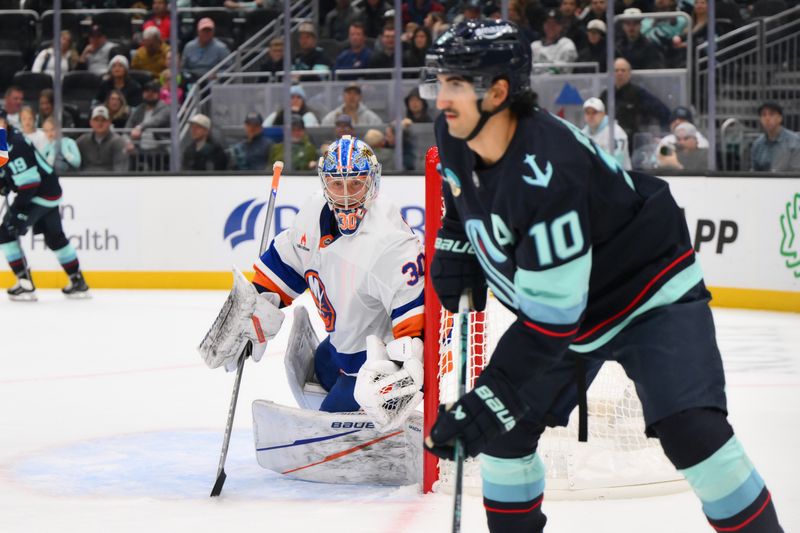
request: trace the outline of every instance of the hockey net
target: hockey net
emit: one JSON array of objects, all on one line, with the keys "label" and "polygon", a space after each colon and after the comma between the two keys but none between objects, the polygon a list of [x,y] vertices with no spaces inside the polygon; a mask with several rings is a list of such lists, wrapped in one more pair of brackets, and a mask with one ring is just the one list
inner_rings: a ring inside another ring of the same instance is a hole
[{"label": "hockey net", "polygon": [[[606,362],[588,390],[588,443],[578,443],[577,410],[573,412],[567,427],[547,428],[539,443],[538,452],[547,467],[547,498],[578,499],[640,497],[681,491],[688,487],[664,455],[657,440],[646,438],[642,408],[632,383],[618,364]],[[454,328],[457,317],[442,308],[431,285],[430,279],[426,279],[425,398],[425,432],[427,436],[435,420],[439,404],[448,404],[456,401],[458,388],[455,366],[459,352]],[[467,390],[471,388],[490,358],[498,339],[514,320],[515,316],[507,310],[490,293],[485,311],[470,313],[467,372]],[[435,147],[429,150],[426,159],[426,260],[429,264],[434,252],[433,246],[442,215],[441,176],[437,170],[438,152]],[[446,491],[454,485],[454,464],[448,461],[441,461],[427,453],[424,462],[423,491]],[[465,464],[464,487],[470,492],[479,493],[481,484],[478,459],[468,459]]]}]

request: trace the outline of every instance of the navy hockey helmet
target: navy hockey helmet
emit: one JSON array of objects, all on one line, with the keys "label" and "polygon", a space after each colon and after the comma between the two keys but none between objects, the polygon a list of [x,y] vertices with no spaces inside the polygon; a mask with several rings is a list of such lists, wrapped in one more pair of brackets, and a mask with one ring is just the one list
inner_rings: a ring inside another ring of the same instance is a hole
[{"label": "navy hockey helmet", "polygon": [[472,83],[480,99],[496,79],[503,77],[509,81],[509,99],[531,90],[530,81],[532,63],[530,45],[515,24],[507,21],[480,20],[463,22],[451,28],[439,37],[427,52],[420,91],[422,96],[427,99],[435,99],[438,92],[437,75],[444,74],[459,74]]}]

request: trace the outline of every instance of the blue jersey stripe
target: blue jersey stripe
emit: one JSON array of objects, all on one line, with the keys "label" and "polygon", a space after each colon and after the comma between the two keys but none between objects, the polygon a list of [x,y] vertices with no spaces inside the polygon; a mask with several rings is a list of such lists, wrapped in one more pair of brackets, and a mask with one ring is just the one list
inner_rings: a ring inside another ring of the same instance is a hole
[{"label": "blue jersey stripe", "polygon": [[284,262],[281,258],[273,242],[265,253],[261,257],[261,261],[274,273],[290,288],[297,294],[303,293],[307,287],[306,286],[305,278]]},{"label": "blue jersey stripe", "polygon": [[416,307],[423,306],[424,304],[424,291],[421,290],[419,295],[415,299],[408,303],[400,306],[395,309],[391,312],[391,319],[394,320],[403,315],[410,310]]}]

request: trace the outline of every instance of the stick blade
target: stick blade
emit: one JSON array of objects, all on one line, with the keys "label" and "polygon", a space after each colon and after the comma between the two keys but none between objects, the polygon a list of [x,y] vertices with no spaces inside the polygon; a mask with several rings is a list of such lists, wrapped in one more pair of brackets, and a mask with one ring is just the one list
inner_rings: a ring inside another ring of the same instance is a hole
[{"label": "stick blade", "polygon": [[210,494],[210,497],[216,497],[220,495],[227,476],[223,468],[219,474],[216,479],[215,483]]}]

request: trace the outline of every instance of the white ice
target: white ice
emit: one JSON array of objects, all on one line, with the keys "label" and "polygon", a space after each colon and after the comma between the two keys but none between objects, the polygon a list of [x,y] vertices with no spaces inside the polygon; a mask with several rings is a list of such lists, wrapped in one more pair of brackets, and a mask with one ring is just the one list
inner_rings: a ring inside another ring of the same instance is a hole
[{"label": "white ice", "polygon": [[[0,533],[77,532],[209,532],[236,531],[354,533],[443,533],[450,530],[451,496],[419,494],[415,487],[394,488],[335,486],[286,480],[257,466],[250,426],[250,405],[253,399],[265,398],[293,405],[285,380],[281,356],[289,321],[259,364],[246,364],[222,498],[210,499],[234,375],[204,367],[195,349],[226,296],[221,291],[97,291],[89,301],[67,301],[57,291],[41,291],[38,303],[12,303],[0,298]],[[800,461],[798,454],[800,404],[800,315],[716,309],[718,334],[726,365],[731,420],[748,453],[769,486],[786,532],[800,531]],[[711,532],[691,492],[676,495],[641,499],[580,502],[545,502],[550,532],[639,533]],[[464,533],[487,531],[480,498],[465,497]]]}]

